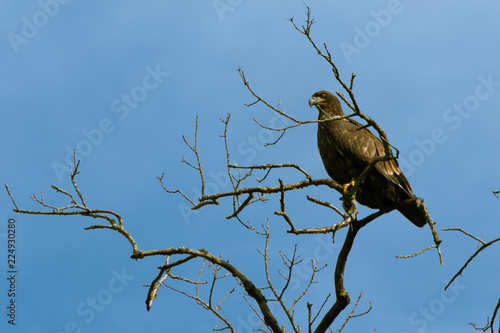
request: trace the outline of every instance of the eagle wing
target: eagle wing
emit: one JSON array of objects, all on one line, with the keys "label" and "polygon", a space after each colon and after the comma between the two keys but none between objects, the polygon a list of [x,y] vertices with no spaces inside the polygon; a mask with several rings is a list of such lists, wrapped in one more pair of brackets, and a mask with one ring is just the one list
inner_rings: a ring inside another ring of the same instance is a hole
[{"label": "eagle wing", "polygon": [[[354,120],[349,118],[342,120],[329,122],[325,123],[328,133],[324,133],[330,137],[335,138],[335,145],[338,153],[342,155],[360,168],[364,168],[376,157],[385,155],[383,144],[373,133]],[[392,159],[387,161],[381,161],[375,164],[375,170],[391,183],[399,187],[411,197],[413,196],[413,192],[409,183],[400,168],[396,160]]]}]

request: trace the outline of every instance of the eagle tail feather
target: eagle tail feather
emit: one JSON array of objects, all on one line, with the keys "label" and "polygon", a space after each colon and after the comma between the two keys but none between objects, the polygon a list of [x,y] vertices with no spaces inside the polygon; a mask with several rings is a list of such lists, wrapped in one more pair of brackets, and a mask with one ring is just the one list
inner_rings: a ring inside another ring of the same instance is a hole
[{"label": "eagle tail feather", "polygon": [[397,209],[403,215],[411,222],[415,225],[421,228],[427,224],[428,217],[427,219],[425,205],[423,209],[418,205],[424,205],[422,202],[418,202],[419,199],[415,200],[412,200],[406,203],[401,204]]}]

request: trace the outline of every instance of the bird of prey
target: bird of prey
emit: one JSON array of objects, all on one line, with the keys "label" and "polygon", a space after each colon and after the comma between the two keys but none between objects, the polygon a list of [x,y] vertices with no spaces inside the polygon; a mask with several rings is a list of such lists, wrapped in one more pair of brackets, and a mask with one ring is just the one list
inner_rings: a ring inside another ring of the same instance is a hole
[{"label": "bird of prey", "polygon": [[[318,123],[317,142],[320,154],[325,168],[329,176],[340,184],[344,184],[344,188],[354,181],[372,160],[376,157],[385,155],[383,144],[376,136],[365,127],[350,118]],[[422,227],[427,223],[425,212],[417,207],[417,198],[414,194],[409,183],[395,159],[377,162],[357,191],[356,200],[360,203],[374,209],[387,210],[396,209],[400,212],[410,221],[418,227]],[[335,95],[327,91],[317,91],[309,100],[310,107],[315,106],[319,111],[319,120],[325,120],[332,117],[344,115],[339,101]]]}]

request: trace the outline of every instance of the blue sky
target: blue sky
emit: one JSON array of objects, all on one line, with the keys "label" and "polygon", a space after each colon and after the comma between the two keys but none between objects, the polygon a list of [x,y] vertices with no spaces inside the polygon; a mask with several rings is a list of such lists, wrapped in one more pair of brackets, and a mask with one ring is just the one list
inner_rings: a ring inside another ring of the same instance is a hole
[{"label": "blue sky", "polygon": [[[264,238],[225,217],[231,210],[229,199],[190,215],[181,196],[165,194],[156,178],[165,172],[165,183],[170,190],[180,188],[191,198],[200,191],[199,175],[180,161],[182,156],[194,161],[181,137],[193,138],[195,119],[199,114],[199,147],[204,170],[212,190],[224,191],[230,188],[219,176],[226,169],[220,118],[232,113],[228,134],[232,159],[240,164],[297,163],[317,179],[326,177],[316,146],[316,125],[305,126],[289,131],[277,145],[265,148],[263,143],[278,138],[255,125],[252,116],[265,125],[280,124],[279,118],[261,105],[248,108],[242,105],[253,101],[235,70],[241,65],[254,89],[275,105],[280,98],[285,111],[307,121],[318,116],[306,103],[315,90],[340,91],[330,69],[286,19],[293,16],[299,25],[305,21],[302,1],[162,1],[89,3],[65,0],[3,1],[1,13],[1,111],[0,134],[2,138],[0,174],[2,182],[7,182],[21,209],[39,209],[27,196],[43,191],[46,202],[63,207],[69,203],[49,187],[53,184],[70,191],[71,185],[66,169],[70,151],[76,148],[82,160],[77,181],[90,207],[113,210],[123,216],[125,225],[143,250],[179,246],[204,248],[230,261],[260,285],[264,285],[262,259],[256,250],[263,248]],[[500,189],[498,175],[500,134],[498,130],[500,94],[498,1],[486,0],[467,3],[404,0],[343,2],[320,0],[309,3],[316,22],[311,33],[318,44],[327,43],[344,79],[356,72],[355,91],[360,108],[384,127],[392,143],[400,149],[400,163],[417,195],[423,197],[439,228],[460,227],[488,241],[499,236],[499,202],[490,191]],[[14,215],[7,193],[0,196],[2,275],[6,277],[7,220],[14,217],[17,228],[17,327],[6,323],[7,278],[0,283],[2,312],[1,330],[24,332],[209,332],[218,320],[185,297],[163,287],[150,312],[145,311],[146,287],[155,277],[162,258],[132,261],[129,243],[110,231],[83,231],[84,227],[96,222],[82,217],[69,217]],[[456,232],[441,232],[445,267],[440,267],[434,251],[410,260],[395,259],[396,255],[413,253],[431,244],[430,230],[416,228],[394,211],[361,230],[346,268],[346,287],[353,301],[363,289],[360,311],[374,305],[369,315],[351,321],[345,332],[470,332],[469,321],[483,326],[498,300],[498,245],[480,255],[451,289],[443,294],[444,285],[475,250],[477,243]],[[306,264],[311,259],[327,264],[305,300],[318,307],[331,290],[331,279],[338,246],[328,244],[327,236],[288,236],[285,222],[272,213],[280,207],[276,198],[249,209],[245,216],[258,228],[269,217],[274,269],[280,268],[279,248],[289,254],[296,242]],[[326,189],[309,189],[288,195],[287,211],[298,226],[322,226],[334,224],[338,216],[305,200],[306,193],[335,203],[339,195]],[[255,318],[238,291],[228,299],[224,312],[241,333],[257,328]],[[290,298],[306,286],[308,267],[305,263],[293,278],[295,282]],[[177,271],[179,275],[196,278],[200,262],[195,262]],[[304,329],[307,310],[304,302],[296,307],[297,320]],[[218,297],[233,288],[233,280],[221,283]],[[286,173],[285,181],[298,181],[296,173]],[[278,173],[267,179],[277,185]]]}]

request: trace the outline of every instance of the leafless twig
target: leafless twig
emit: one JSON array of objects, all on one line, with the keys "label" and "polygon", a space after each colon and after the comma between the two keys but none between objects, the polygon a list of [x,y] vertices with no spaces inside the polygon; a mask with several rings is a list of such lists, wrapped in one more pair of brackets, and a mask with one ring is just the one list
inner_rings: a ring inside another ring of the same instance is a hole
[{"label": "leafless twig", "polygon": [[[295,333],[300,333],[300,331],[294,320],[293,315],[291,311],[293,306],[289,308],[286,306],[282,297],[283,293],[286,288],[285,287],[279,295],[278,292],[275,288],[271,280],[269,272],[269,268],[268,261],[269,263],[268,248],[270,235],[269,230],[269,219],[267,225],[263,226],[265,238],[265,245],[263,254],[265,267],[265,273],[268,285],[273,294],[278,302],[285,313]],[[294,252],[293,260],[289,263],[291,264],[290,271],[297,263],[295,256],[295,250]],[[291,274],[288,278],[289,279],[291,278]]]},{"label": "leafless twig", "polygon": [[339,329],[334,332],[336,333],[340,333],[345,327],[351,318],[354,318],[362,316],[367,314],[371,311],[372,307],[371,301],[370,304],[369,309],[359,314],[356,314],[355,316],[354,312],[356,309],[363,294],[363,291],[361,291],[351,312],[343,324]]},{"label": "leafless twig", "polygon": [[452,278],[446,286],[445,289],[446,290],[458,276],[461,276],[463,272],[470,262],[480,253],[488,247],[497,242],[500,241],[500,238],[498,238],[486,243],[477,249],[473,254],[465,263],[460,269]]},{"label": "leafless twig", "polygon": [[[495,319],[497,316],[497,314],[500,318],[500,300],[499,298],[498,302],[495,307],[491,318],[487,317],[487,324],[483,327],[477,327],[476,324],[472,323],[468,323],[475,328],[473,329],[479,330],[485,332],[489,329],[491,333],[494,333],[494,329]],[[500,333],[500,323],[498,327],[498,332]]]},{"label": "leafless twig", "polygon": [[419,251],[415,253],[408,255],[401,255],[395,257],[397,258],[411,258],[421,254],[426,251],[428,250],[436,247],[436,245],[434,244]]},{"label": "leafless twig", "polygon": [[487,244],[483,240],[478,238],[479,237],[474,236],[471,234],[459,228],[446,228],[441,230],[446,231],[457,231],[461,232],[470,237],[479,242],[483,245]]}]

